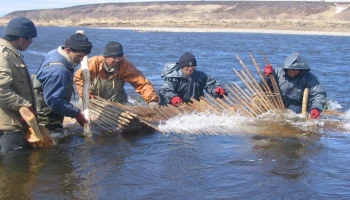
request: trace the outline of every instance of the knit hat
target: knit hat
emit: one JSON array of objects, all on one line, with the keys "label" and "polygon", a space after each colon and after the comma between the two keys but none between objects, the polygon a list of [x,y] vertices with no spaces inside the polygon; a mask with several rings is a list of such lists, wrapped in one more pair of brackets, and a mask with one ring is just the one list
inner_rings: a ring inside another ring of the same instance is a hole
[{"label": "knit hat", "polygon": [[88,40],[87,36],[84,35],[80,33],[77,33],[72,35],[68,38],[67,38],[64,45],[69,48],[75,51],[80,51],[84,52],[88,54],[91,52],[92,46],[91,42]]},{"label": "knit hat", "polygon": [[23,17],[18,17],[11,20],[10,20],[5,29],[5,35],[10,36],[16,36],[28,38],[33,38],[37,37],[37,32],[36,28],[34,24],[30,19]]},{"label": "knit hat", "polygon": [[180,58],[178,63],[180,67],[191,66],[196,66],[196,60],[194,56],[194,55],[188,52],[187,52],[183,54]]},{"label": "knit hat", "polygon": [[123,49],[122,45],[118,42],[111,41],[105,46],[104,50],[104,54],[102,55],[106,57],[109,56],[120,56],[120,57],[124,55]]}]

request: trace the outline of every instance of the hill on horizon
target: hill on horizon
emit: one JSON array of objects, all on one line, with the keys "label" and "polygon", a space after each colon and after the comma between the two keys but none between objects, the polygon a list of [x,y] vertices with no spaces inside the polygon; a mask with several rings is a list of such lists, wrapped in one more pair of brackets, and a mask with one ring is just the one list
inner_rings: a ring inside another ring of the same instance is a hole
[{"label": "hill on horizon", "polygon": [[350,23],[350,9],[344,9],[341,13],[336,13],[337,8],[331,3],[322,2],[258,1],[177,1],[164,1],[162,2],[114,3],[93,4],[54,9],[46,9],[22,11],[16,11],[6,15],[0,19],[0,24],[4,25],[11,19],[18,16],[24,16],[33,20],[37,25],[48,26],[77,26],[118,27],[173,27],[178,28],[182,27],[205,28],[237,28],[278,29],[333,31],[349,31]]}]

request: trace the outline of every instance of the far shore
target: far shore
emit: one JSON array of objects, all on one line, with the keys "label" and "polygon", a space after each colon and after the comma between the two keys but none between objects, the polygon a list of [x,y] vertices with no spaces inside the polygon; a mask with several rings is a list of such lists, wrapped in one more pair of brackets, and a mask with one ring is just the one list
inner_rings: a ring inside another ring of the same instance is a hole
[{"label": "far shore", "polygon": [[222,28],[183,28],[161,27],[90,27],[90,26],[87,28],[106,29],[131,30],[142,32],[215,32],[213,33],[218,32],[225,33],[223,32],[232,33],[255,33],[276,34],[287,34],[308,35],[319,35],[340,36],[350,36],[350,32],[339,32],[307,31],[285,30],[278,30],[256,29],[244,29]]},{"label": "far shore", "polygon": [[[87,28],[102,29],[106,29],[127,30],[131,30],[141,32],[209,32],[216,33],[214,32],[221,33],[252,33],[275,34],[283,34],[306,35],[316,35],[339,36],[350,36],[350,32],[346,32],[336,31],[335,32],[329,31],[313,31],[291,30],[286,30],[264,29],[255,28],[250,29],[230,28],[219,28],[221,27],[216,28],[212,27],[208,28],[204,27],[199,28],[179,27],[141,27],[143,26],[135,27],[130,27],[124,26],[120,27],[106,26],[75,26],[81,29]],[[42,26],[45,27],[75,27],[73,26],[54,26]],[[1,23],[0,27],[5,25]]]},{"label": "far shore", "polygon": [[337,5],[328,2],[278,1],[268,1],[182,1],[118,3],[94,4],[83,5],[57,9],[45,9],[37,10],[17,11],[0,18],[0,25],[5,26],[9,20],[15,17],[22,16],[32,19],[35,25],[49,27],[81,27],[82,29],[91,27],[105,29],[115,29],[139,31],[166,32],[226,32],[249,33],[284,34],[350,36],[350,8],[339,11]]}]

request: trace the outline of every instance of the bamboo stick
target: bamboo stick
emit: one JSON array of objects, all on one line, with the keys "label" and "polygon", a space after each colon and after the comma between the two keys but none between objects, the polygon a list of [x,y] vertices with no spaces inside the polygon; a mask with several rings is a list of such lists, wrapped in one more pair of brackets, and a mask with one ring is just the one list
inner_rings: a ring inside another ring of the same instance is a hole
[{"label": "bamboo stick", "polygon": [[241,95],[240,98],[242,97],[246,99],[244,100],[243,98],[242,100],[245,104],[246,105],[252,110],[254,111],[255,115],[256,116],[263,113],[263,111],[259,110],[256,105],[254,105],[249,96],[246,94],[244,92],[235,82],[233,87],[232,85],[232,87],[235,91],[237,93]]},{"label": "bamboo stick", "polygon": [[[276,81],[274,76],[272,75],[270,75],[271,83],[272,81],[273,88],[276,93],[280,94],[278,97],[279,97],[278,100],[279,104],[281,109],[284,109],[285,108],[281,94],[280,93],[279,87]],[[266,56],[264,52],[262,52],[264,57],[265,63],[268,64],[269,64],[269,63]]]},{"label": "bamboo stick", "polygon": [[[243,82],[249,89],[251,91],[253,91],[249,84],[246,82],[244,78],[240,75],[236,69],[233,69],[235,72]],[[258,111],[255,109],[250,109],[254,111],[255,115],[259,115],[256,113]],[[247,104],[245,101],[244,103],[247,105]],[[235,91],[238,92],[238,90]],[[251,107],[249,106],[248,106],[249,108]],[[242,91],[241,89],[240,91]]]},{"label": "bamboo stick", "polygon": [[93,105],[94,104],[98,106],[109,106],[107,105],[111,106],[109,108],[115,110],[112,112],[115,112],[119,114],[124,117],[128,118],[129,119],[134,119],[134,117],[129,113],[131,112],[122,111],[117,107],[116,106],[112,106],[107,102],[107,103],[103,101],[101,101],[97,103],[97,101],[91,101]]},{"label": "bamboo stick", "polygon": [[302,109],[301,114],[306,117],[307,115],[307,108],[308,102],[309,92],[309,88],[305,88],[303,94],[302,105]]},{"label": "bamboo stick", "polygon": [[235,112],[239,111],[239,107],[230,100],[230,98],[229,98],[225,95],[223,95],[224,99],[229,103],[228,105],[230,108],[229,109],[234,111]]},{"label": "bamboo stick", "polygon": [[126,123],[130,123],[130,120],[122,116],[121,113],[114,113],[114,112],[109,110],[108,107],[99,106],[95,104],[94,104],[90,106],[92,107],[91,108],[98,111],[102,114],[110,116],[111,120],[112,119],[116,118],[125,122]]},{"label": "bamboo stick", "polygon": [[[273,93],[265,77],[265,75],[263,75],[255,59],[251,53],[249,53],[251,58],[258,73],[260,77],[263,82],[263,84],[265,91],[266,91],[271,94],[273,94]],[[272,98],[274,99],[272,99],[275,105],[278,104],[279,104],[276,99]]]},{"label": "bamboo stick", "polygon": [[230,88],[229,87],[227,88],[236,98],[232,99],[237,102],[237,106],[238,104],[240,108],[245,111],[246,114],[248,114],[248,116],[254,117],[258,115],[256,114],[255,110],[251,109],[251,107],[247,105],[247,104],[238,94],[237,96],[238,91],[234,91]]},{"label": "bamboo stick", "polygon": [[261,95],[265,93],[261,93],[262,91],[261,87],[259,85],[255,79],[252,75],[249,70],[243,62],[238,55],[236,55],[237,59],[238,59],[242,66],[246,71],[249,76],[249,78],[244,71],[241,72],[246,80],[253,80],[253,82],[251,82],[251,88],[254,90],[250,90],[254,93],[257,93],[261,98],[262,102],[261,102],[263,107],[265,107],[268,111],[268,109],[272,109],[276,107],[270,103],[271,102],[265,100],[266,97],[264,97]]},{"label": "bamboo stick", "polygon": [[[253,85],[250,86],[255,90],[252,92],[257,92],[254,94],[258,94],[256,96],[261,104],[263,108],[260,108],[255,101],[252,101],[252,104],[259,109],[260,112],[263,113],[270,109],[274,109],[276,107],[269,102],[271,101],[268,101],[268,97],[265,95],[264,94],[266,93],[262,93]],[[246,95],[247,97],[247,99],[251,99],[251,96]],[[244,77],[245,76],[246,78],[246,75],[243,71],[242,73]],[[245,94],[243,90],[242,93],[244,93]],[[241,90],[240,87],[239,89]],[[236,83],[235,85],[237,85]]]}]

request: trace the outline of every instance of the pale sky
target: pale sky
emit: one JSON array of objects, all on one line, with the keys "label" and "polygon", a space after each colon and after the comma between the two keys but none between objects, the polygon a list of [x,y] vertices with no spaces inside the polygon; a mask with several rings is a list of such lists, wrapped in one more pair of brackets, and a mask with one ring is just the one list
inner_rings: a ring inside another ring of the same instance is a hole
[{"label": "pale sky", "polygon": [[[73,6],[78,5],[94,4],[103,3],[124,2],[128,2],[128,0],[75,0],[0,0],[0,6],[1,4],[0,11],[0,17],[1,17],[11,12],[21,10],[29,10],[40,9],[57,8],[61,8]],[[143,1],[148,1],[146,0],[140,0]],[[137,2],[137,0],[134,1]]]},{"label": "pale sky", "polygon": [[[157,1],[170,1],[168,0],[113,0],[59,0],[0,0],[0,17],[1,17],[11,12],[21,10],[45,9],[52,8],[60,8],[73,6],[78,5],[95,4],[102,3],[106,3],[129,2],[134,2]],[[321,0],[288,0],[291,1],[323,1]],[[281,1],[279,0],[260,0],[261,1]],[[350,1],[350,0],[343,0],[343,2],[346,1]],[[334,1],[332,0],[325,0],[328,1]],[[334,0],[336,2],[340,0]],[[245,1],[246,0],[241,0],[241,1]],[[179,1],[183,1],[185,0],[181,0]],[[255,1],[259,1],[259,0],[255,0]]]}]

